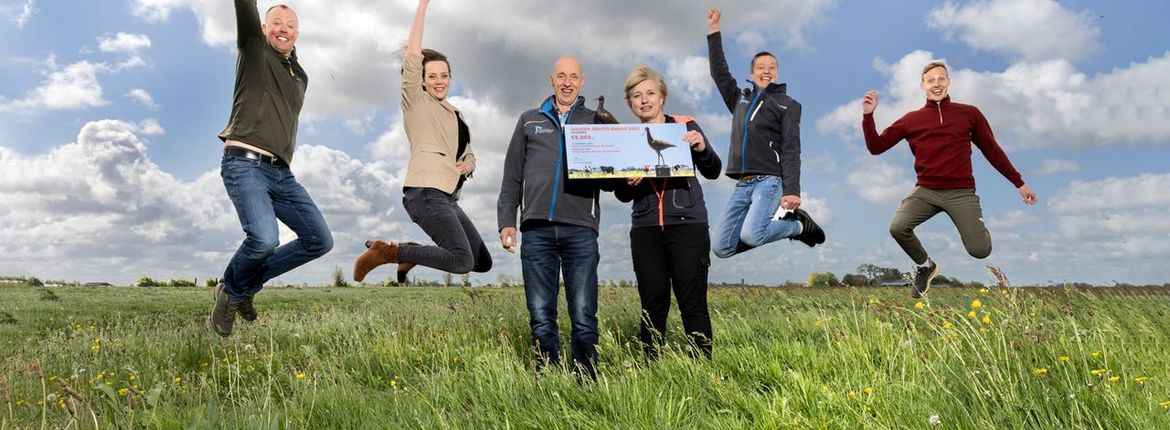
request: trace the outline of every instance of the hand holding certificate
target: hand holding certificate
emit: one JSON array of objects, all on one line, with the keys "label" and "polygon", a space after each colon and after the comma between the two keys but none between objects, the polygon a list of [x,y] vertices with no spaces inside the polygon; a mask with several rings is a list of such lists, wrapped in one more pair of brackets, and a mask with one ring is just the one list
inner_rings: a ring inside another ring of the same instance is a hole
[{"label": "hand holding certificate", "polygon": [[673,123],[655,124],[586,124],[566,126],[566,151],[568,158],[569,179],[671,177],[693,177],[695,172],[691,154],[691,143],[683,139],[687,132],[685,124]]}]

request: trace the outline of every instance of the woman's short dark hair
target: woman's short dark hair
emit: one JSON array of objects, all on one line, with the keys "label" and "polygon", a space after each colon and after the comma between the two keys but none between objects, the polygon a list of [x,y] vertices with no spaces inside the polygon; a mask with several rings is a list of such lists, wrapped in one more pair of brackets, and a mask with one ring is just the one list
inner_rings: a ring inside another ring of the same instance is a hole
[{"label": "woman's short dark hair", "polygon": [[764,56],[771,57],[774,59],[776,59],[775,55],[770,52],[766,51],[761,51],[754,55],[752,59],[749,67],[753,69],[757,59]]},{"label": "woman's short dark hair", "polygon": [[445,55],[437,51],[430,49],[422,49],[423,61],[422,59],[423,73],[423,77],[425,77],[425,67],[427,63],[434,61],[440,61],[447,64],[450,72],[450,63]]}]

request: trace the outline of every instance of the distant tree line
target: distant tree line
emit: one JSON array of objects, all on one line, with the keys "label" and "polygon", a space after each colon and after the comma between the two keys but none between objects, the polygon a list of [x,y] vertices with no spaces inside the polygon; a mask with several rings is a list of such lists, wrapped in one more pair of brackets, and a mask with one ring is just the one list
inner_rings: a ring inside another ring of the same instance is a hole
[{"label": "distant tree line", "polygon": [[[844,275],[839,279],[832,272],[813,272],[809,274],[806,284],[811,287],[838,286],[868,287],[875,286],[905,285],[912,281],[914,274],[909,272],[903,272],[896,268],[883,267],[867,263],[856,267],[856,273],[849,273]],[[978,287],[984,287],[984,284],[977,282],[964,282],[958,279],[939,274],[934,281],[934,285],[960,285]]]}]

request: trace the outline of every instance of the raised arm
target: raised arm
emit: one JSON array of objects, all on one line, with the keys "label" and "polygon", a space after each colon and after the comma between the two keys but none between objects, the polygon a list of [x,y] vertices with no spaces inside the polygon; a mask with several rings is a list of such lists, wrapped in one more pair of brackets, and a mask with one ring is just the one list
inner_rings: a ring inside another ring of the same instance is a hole
[{"label": "raised arm", "polygon": [[708,11],[707,18],[709,33],[707,37],[709,52],[710,73],[728,109],[733,112],[740,93],[734,77],[730,73],[723,49],[720,28],[721,11],[717,8],[712,8]]},{"label": "raised arm", "polygon": [[417,9],[413,19],[406,49],[402,64],[402,110],[409,110],[412,106],[412,101],[426,96],[423,86],[423,80],[422,75],[423,71],[422,40],[426,10],[429,0],[419,0]]},{"label": "raised arm", "polygon": [[412,23],[411,29],[408,38],[407,49],[407,53],[417,54],[421,55],[422,49],[422,41],[426,10],[430,0],[419,0],[418,5]]},{"label": "raised arm", "polygon": [[259,38],[263,39],[262,22],[258,12],[256,0],[235,0],[234,4],[235,8],[237,27],[237,47],[242,48],[251,40]]},{"label": "raised arm", "polygon": [[874,155],[878,155],[891,148],[905,137],[904,118],[897,121],[892,125],[888,127],[880,134],[877,133],[875,124],[873,114],[879,104],[881,94],[876,91],[870,90],[865,95],[862,102],[863,114],[862,128],[866,146],[869,152]]}]

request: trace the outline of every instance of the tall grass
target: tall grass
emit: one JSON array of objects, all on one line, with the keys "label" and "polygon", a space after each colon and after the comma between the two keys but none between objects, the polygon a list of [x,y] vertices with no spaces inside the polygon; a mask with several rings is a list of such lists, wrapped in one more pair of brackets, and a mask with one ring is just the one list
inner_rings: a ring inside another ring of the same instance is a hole
[{"label": "tall grass", "polygon": [[[34,288],[6,287],[0,309],[13,318],[0,323],[4,360],[0,372],[0,428],[60,427],[269,428],[928,428],[932,419],[944,428],[1170,428],[1170,320],[1165,313],[1170,297],[1157,290],[1130,290],[1125,294],[1058,289],[937,289],[922,301],[910,300],[902,290],[833,288],[803,289],[712,289],[710,298],[715,336],[715,358],[695,361],[688,356],[675,312],[667,338],[675,345],[656,362],[644,362],[637,339],[638,303],[633,289],[603,288],[600,295],[600,379],[581,387],[567,370],[534,373],[523,293],[520,289],[268,288],[256,299],[261,316],[256,324],[238,323],[234,337],[222,340],[208,329],[206,319],[212,303],[210,289],[124,288],[56,288],[57,300],[44,300]],[[562,314],[564,345],[569,324]]]}]

